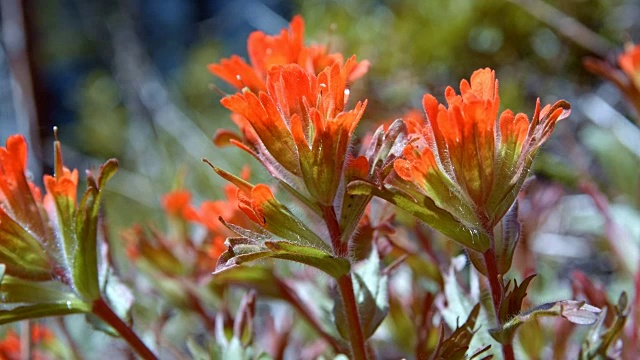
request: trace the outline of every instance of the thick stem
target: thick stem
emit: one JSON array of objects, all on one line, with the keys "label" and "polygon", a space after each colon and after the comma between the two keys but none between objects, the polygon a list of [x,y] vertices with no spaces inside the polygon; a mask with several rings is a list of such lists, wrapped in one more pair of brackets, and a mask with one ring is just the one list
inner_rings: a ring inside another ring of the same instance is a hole
[{"label": "thick stem", "polygon": [[[362,330],[351,276],[350,272],[337,279],[338,289],[339,287],[345,313],[349,335],[349,339],[351,346],[352,358],[358,360],[367,360],[366,342]],[[336,256],[348,256],[348,244],[342,243],[341,239],[342,235],[339,223],[333,206],[323,206],[323,215],[329,231],[334,252]]]},{"label": "thick stem", "polygon": [[[487,271],[487,276],[489,281],[496,318],[496,322],[500,325],[502,324],[499,313],[500,311],[501,302],[503,299],[503,287],[500,281],[495,252],[493,248],[493,241],[490,249],[483,253],[485,264]],[[515,358],[512,344],[509,342],[502,345],[503,356],[505,360],[514,360]]]},{"label": "thick stem", "polygon": [[500,306],[503,294],[502,293],[502,287],[500,283],[497,265],[497,261],[495,252],[492,248],[483,253],[485,264],[487,271],[487,277],[489,281],[493,304],[496,318],[498,323],[500,323],[499,314]]},{"label": "thick stem", "polygon": [[146,360],[157,360],[157,358],[154,354],[142,341],[133,330],[118,317],[104,300],[101,298],[94,301],[92,310],[93,314],[97,316],[115,329],[122,337],[140,357]]}]

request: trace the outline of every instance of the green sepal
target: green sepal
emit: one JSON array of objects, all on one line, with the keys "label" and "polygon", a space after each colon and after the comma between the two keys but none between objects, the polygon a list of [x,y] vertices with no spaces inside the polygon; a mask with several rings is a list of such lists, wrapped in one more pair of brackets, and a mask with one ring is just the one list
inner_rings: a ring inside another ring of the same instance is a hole
[{"label": "green sepal", "polygon": [[348,187],[349,194],[362,195],[372,194],[385,200],[403,209],[443,234],[449,237],[463,246],[476,251],[483,252],[490,248],[490,238],[485,232],[479,229],[467,227],[456,219],[453,215],[436,205],[432,199],[425,195],[416,193],[411,196],[406,192],[394,187],[386,187],[380,188],[369,182],[362,180],[351,182]]},{"label": "green sepal", "polygon": [[[330,246],[312,231],[283,204],[278,201],[274,198],[269,201],[265,201],[264,205],[261,209],[265,219],[263,227],[264,229],[281,238],[286,239],[299,244],[315,246],[327,251],[331,251]],[[250,194],[255,186],[244,180],[216,167],[213,167],[217,174],[233,184],[246,194]],[[225,226],[230,227],[222,219],[221,220]]]},{"label": "green sepal", "polygon": [[104,187],[106,183],[115,173],[118,167],[118,161],[112,158],[100,167],[99,173],[97,181],[89,173],[88,180],[88,188],[78,206],[76,217],[76,246],[72,266],[72,273],[74,281],[74,286],[79,294],[91,301],[100,298],[100,288],[98,274],[98,247],[97,240],[100,203]]},{"label": "green sepal", "polygon": [[[348,163],[345,169],[345,182],[348,183],[355,180],[364,180],[381,183],[387,176],[392,169],[393,161],[401,155],[403,149],[406,144],[406,127],[404,123],[401,119],[397,119],[390,125],[386,131],[382,125],[375,132],[364,156],[363,155],[350,161],[360,165],[352,167],[357,169],[364,168],[365,162],[369,172],[360,174],[356,173],[352,174],[348,171],[352,165]],[[358,195],[349,192],[345,192],[343,199],[340,220],[340,225],[342,230],[343,236],[350,236],[357,227],[372,197],[372,194]],[[342,242],[350,240],[343,237]]]},{"label": "green sepal", "polygon": [[489,330],[489,332],[494,339],[503,344],[511,343],[519,326],[526,322],[538,317],[544,316],[551,317],[561,316],[575,324],[584,325],[590,325],[595,323],[598,319],[601,309],[576,300],[564,300],[560,301],[543,304],[516,315],[499,328]]},{"label": "green sepal", "polygon": [[[0,297],[2,300],[2,305],[0,305],[0,324],[4,324],[16,321],[27,319],[90,312],[92,307],[82,300],[73,295],[70,289],[61,283],[53,281],[47,282],[35,282],[23,280],[12,276],[2,276],[0,287]],[[1,272],[4,275],[4,265],[2,265]]]},{"label": "green sepal", "polygon": [[6,264],[10,271],[10,275],[32,280],[48,280],[52,278],[50,261],[45,250],[36,238],[32,235],[22,226],[12,218],[0,206],[0,263]]}]

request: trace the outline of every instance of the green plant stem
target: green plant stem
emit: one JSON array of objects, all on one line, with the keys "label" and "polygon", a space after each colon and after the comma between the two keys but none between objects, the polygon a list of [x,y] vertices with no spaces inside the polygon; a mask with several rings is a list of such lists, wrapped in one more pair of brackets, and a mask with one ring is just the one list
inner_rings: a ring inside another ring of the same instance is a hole
[{"label": "green plant stem", "polygon": [[[367,360],[366,341],[361,326],[357,303],[355,297],[351,273],[348,273],[337,279],[338,286],[342,300],[349,334],[349,339],[351,346],[351,351],[352,359],[359,360]],[[336,256],[348,256],[348,244],[341,242],[342,235],[339,223],[333,206],[322,206],[324,218],[328,228],[331,238],[332,245]]]},{"label": "green plant stem", "polygon": [[101,297],[93,302],[92,313],[97,316],[115,329],[122,337],[140,357],[146,360],[157,360],[157,358],[153,352],[147,347],[132,329],[119,318]]},{"label": "green plant stem", "polygon": [[[487,271],[487,276],[489,281],[495,313],[496,321],[498,325],[502,325],[500,318],[500,308],[503,297],[503,287],[500,281],[498,270],[497,261],[494,249],[493,235],[491,232],[492,245],[490,249],[483,253],[485,264]],[[515,358],[512,343],[502,344],[502,351],[505,360],[514,360]]]}]

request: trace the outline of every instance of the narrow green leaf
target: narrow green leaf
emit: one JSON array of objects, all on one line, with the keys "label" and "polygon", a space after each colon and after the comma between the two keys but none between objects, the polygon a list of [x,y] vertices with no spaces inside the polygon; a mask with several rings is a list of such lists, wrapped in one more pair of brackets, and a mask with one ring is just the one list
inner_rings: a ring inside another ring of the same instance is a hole
[{"label": "narrow green leaf", "polygon": [[67,301],[74,302],[80,301],[77,297],[73,295],[72,289],[62,283],[55,281],[49,281],[45,282],[24,280],[7,275],[3,277],[0,287],[0,297],[1,303],[7,304],[16,303],[66,303]]},{"label": "narrow green leaf", "polygon": [[88,181],[89,185],[78,207],[75,222],[75,234],[76,249],[73,255],[73,261],[72,265],[73,271],[74,285],[77,291],[88,300],[97,300],[100,296],[100,288],[98,272],[98,242],[97,244],[99,214],[101,198],[107,181],[114,175],[118,167],[118,162],[112,158],[105,163],[100,168],[97,183],[90,174]]},{"label": "narrow green leaf", "polygon": [[304,246],[286,241],[266,241],[264,245],[274,253],[272,257],[300,262],[317,268],[336,278],[348,273],[350,269],[350,262],[344,258],[337,257],[323,250],[308,246]]},{"label": "narrow green leaf", "polygon": [[435,205],[434,201],[425,195],[415,194],[415,198],[411,196],[407,193],[395,187],[389,187],[379,188],[375,185],[366,181],[354,181],[349,184],[348,188],[349,194],[362,195],[372,194],[385,200],[407,211],[414,216],[448,237],[464,246],[476,251],[483,252],[489,248],[490,244],[490,239],[486,233],[476,228],[467,227],[453,217],[450,213]]},{"label": "narrow green leaf", "polygon": [[21,320],[53,316],[59,316],[82,313],[87,313],[91,311],[91,309],[89,305],[79,300],[75,301],[68,301],[57,303],[42,303],[31,305],[21,306],[8,310],[0,310],[0,325],[1,325]]}]

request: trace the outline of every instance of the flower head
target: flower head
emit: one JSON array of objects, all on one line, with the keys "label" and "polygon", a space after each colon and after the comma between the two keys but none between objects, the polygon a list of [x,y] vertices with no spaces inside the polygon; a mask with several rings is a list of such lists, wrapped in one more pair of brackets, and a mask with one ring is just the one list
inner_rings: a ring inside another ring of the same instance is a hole
[{"label": "flower head", "polygon": [[0,251],[0,261],[6,265],[6,273],[13,276],[17,276],[35,280],[46,280],[52,277],[56,261],[55,257],[48,253],[45,244],[54,238],[54,233],[48,225],[48,220],[42,204],[41,190],[26,178],[27,154],[27,144],[25,138],[19,135],[15,135],[8,138],[6,142],[6,147],[0,147],[0,237],[5,251]]},{"label": "flower head", "polygon": [[288,65],[273,67],[269,72],[265,91],[257,94],[247,91],[221,99],[222,104],[229,109],[243,116],[252,127],[253,134],[242,147],[261,160],[272,173],[282,173],[282,168],[286,171],[286,175],[282,174],[281,178],[293,176],[301,178],[311,199],[324,205],[333,203],[340,182],[349,144],[352,135],[365,109],[366,102],[358,102],[353,110],[345,110],[348,94],[347,83],[350,72],[356,65],[355,57],[351,57],[343,67],[336,63],[326,69],[316,76],[306,71],[298,65]]},{"label": "flower head", "polygon": [[392,177],[387,182],[386,188],[373,190],[380,196],[408,210],[440,231],[466,246],[479,251],[485,251],[489,246],[488,234],[502,218],[513,203],[527,175],[533,159],[541,145],[551,134],[557,121],[569,115],[569,104],[562,100],[541,109],[539,100],[531,122],[525,114],[515,114],[508,109],[498,117],[499,106],[498,85],[494,71],[489,68],[475,71],[469,81],[461,80],[459,95],[449,86],[445,92],[447,106],[438,102],[432,95],[426,94],[422,100],[427,119],[421,124],[413,119],[407,123],[410,139],[403,153],[405,158],[395,160],[394,167],[397,177]]},{"label": "flower head", "polygon": [[469,82],[462,79],[459,96],[450,86],[445,91],[448,108],[441,104],[430,94],[424,95],[423,104],[427,117],[424,126],[413,129],[413,141],[404,150],[405,159],[398,159],[393,166],[403,180],[412,182],[433,199],[438,206],[448,210],[457,217],[483,229],[490,229],[501,219],[513,202],[538,149],[551,134],[557,121],[568,115],[569,104],[561,101],[541,109],[539,101],[531,123],[525,114],[515,114],[507,109],[498,117],[499,106],[498,83],[493,70],[486,68],[473,73]]},{"label": "flower head", "polygon": [[626,51],[618,56],[618,64],[623,71],[628,77],[634,85],[636,89],[640,90],[640,44],[628,44],[626,47]]},{"label": "flower head", "polygon": [[[290,29],[284,29],[277,35],[267,35],[260,31],[253,32],[248,39],[248,52],[251,65],[247,64],[243,59],[235,55],[230,58],[221,60],[219,64],[209,64],[209,70],[231,85],[238,89],[247,88],[256,93],[266,89],[265,81],[271,68],[278,65],[297,64],[311,74],[317,74],[327,67],[336,64],[342,65],[345,61],[340,53],[329,54],[327,47],[320,45],[304,46],[304,21],[301,16],[296,16],[291,20]],[[368,61],[363,61],[350,69],[349,80],[354,80],[365,74],[369,66]]]},{"label": "flower head", "polygon": [[[161,203],[169,223],[167,234],[152,229],[150,237],[141,226],[136,226],[123,232],[127,254],[129,258],[135,261],[142,261],[169,276],[185,275],[197,279],[203,276],[208,276],[214,269],[219,257],[226,249],[224,243],[226,238],[235,234],[217,220],[220,216],[242,226],[251,227],[250,222],[246,219],[241,210],[236,195],[236,187],[228,184],[224,189],[227,197],[223,200],[211,201],[203,201],[199,207],[193,205],[192,195],[189,191],[181,189],[175,190],[165,194],[161,199]],[[249,168],[245,168],[242,177],[247,179],[250,175]],[[192,231],[193,225],[205,231]]]},{"label": "flower head", "polygon": [[20,135],[13,135],[6,140],[6,147],[0,147],[0,247],[0,259],[4,273],[0,286],[0,294],[3,302],[15,305],[16,312],[9,310],[0,322],[4,323],[31,317],[66,314],[91,311],[91,302],[101,297],[101,286],[98,276],[98,215],[102,190],[117,168],[117,162],[111,159],[101,167],[97,177],[87,172],[88,186],[80,201],[77,201],[78,173],[63,166],[61,146],[57,140],[54,144],[55,163],[53,176],[44,175],[46,193],[43,199],[39,188],[29,181],[26,176],[27,146],[25,139]]}]

